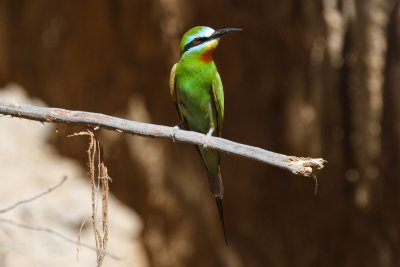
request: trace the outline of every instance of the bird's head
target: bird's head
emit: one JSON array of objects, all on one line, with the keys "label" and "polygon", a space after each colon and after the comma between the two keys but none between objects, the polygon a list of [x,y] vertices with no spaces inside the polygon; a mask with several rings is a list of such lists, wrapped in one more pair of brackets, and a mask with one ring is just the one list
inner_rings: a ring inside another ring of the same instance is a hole
[{"label": "bird's head", "polygon": [[228,33],[242,30],[237,28],[226,28],[218,30],[215,30],[209,27],[203,26],[198,26],[191,29],[185,33],[181,41],[181,57],[185,54],[196,54],[200,56],[204,61],[208,61],[212,60],[212,53],[218,45],[220,37]]}]

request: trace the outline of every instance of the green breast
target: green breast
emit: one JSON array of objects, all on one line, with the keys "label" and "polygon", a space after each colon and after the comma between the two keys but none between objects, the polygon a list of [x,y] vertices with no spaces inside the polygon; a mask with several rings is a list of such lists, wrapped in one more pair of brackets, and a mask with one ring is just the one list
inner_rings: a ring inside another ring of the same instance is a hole
[{"label": "green breast", "polygon": [[205,63],[195,58],[183,57],[177,65],[176,74],[176,90],[178,102],[178,106],[181,113],[187,121],[191,130],[206,133],[211,125],[217,126],[217,115],[215,106],[212,95],[212,83],[215,78],[217,70],[213,61]]}]

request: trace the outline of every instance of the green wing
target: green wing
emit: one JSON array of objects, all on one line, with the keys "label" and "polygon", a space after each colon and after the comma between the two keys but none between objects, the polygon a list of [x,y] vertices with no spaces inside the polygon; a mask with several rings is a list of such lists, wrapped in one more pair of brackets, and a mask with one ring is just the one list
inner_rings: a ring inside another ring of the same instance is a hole
[{"label": "green wing", "polygon": [[170,76],[169,85],[170,89],[170,93],[172,100],[174,103],[178,113],[182,121],[186,121],[185,120],[183,116],[180,112],[178,106],[178,101],[177,97],[175,84],[176,78],[176,68],[178,63],[176,63],[172,68]]},{"label": "green wing", "polygon": [[171,70],[170,79],[169,81],[170,93],[172,100],[176,106],[178,104],[176,92],[175,85],[176,70],[177,64],[178,63],[174,64]]},{"label": "green wing", "polygon": [[218,116],[218,124],[217,128],[218,132],[218,136],[221,136],[224,114],[224,95],[222,82],[220,76],[218,72],[216,72],[216,76],[212,84],[212,89],[214,101],[217,110]]}]

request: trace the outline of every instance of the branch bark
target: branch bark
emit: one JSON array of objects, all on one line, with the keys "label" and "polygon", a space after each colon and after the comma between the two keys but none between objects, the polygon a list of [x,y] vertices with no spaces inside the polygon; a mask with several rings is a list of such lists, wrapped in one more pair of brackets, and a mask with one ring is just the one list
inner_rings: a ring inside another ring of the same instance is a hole
[{"label": "branch bark", "polygon": [[[0,114],[36,121],[52,123],[58,123],[77,124],[96,129],[101,128],[136,135],[159,138],[171,139],[175,141],[197,145],[203,145],[207,139],[205,135],[197,132],[181,130],[166,126],[132,121],[102,114],[80,111],[74,111],[57,108],[40,107],[31,105],[6,102],[0,102]],[[221,138],[212,136],[208,140],[206,147],[230,154],[232,154],[259,161],[279,168],[287,170],[295,174],[315,178],[315,171],[323,168],[326,161],[321,158],[299,157],[280,154],[256,147],[238,143]]]}]

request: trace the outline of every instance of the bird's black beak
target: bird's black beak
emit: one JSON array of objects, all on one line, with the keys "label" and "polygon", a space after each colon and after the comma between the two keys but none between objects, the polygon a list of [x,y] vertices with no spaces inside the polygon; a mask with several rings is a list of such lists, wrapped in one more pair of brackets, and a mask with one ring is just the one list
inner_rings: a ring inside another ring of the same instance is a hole
[{"label": "bird's black beak", "polygon": [[216,39],[228,33],[236,31],[240,31],[243,29],[235,28],[226,28],[222,29],[214,31],[214,33],[209,37],[212,39]]}]

